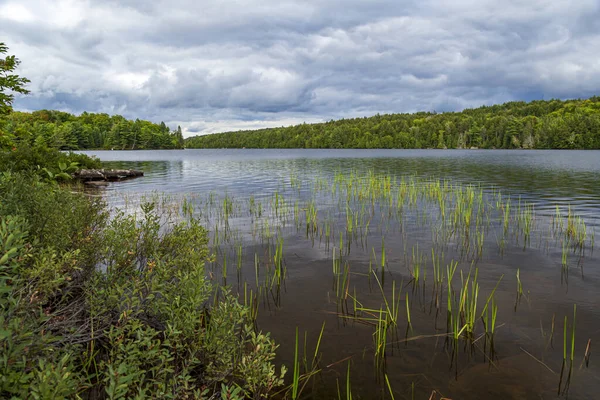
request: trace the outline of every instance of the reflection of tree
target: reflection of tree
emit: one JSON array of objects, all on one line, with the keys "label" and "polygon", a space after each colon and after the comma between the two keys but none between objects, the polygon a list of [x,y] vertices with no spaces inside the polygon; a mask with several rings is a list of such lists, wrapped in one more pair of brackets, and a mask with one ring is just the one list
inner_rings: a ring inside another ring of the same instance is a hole
[{"label": "reflection of tree", "polygon": [[[113,161],[104,163],[107,168],[130,168],[143,170],[150,179],[139,182],[132,190],[151,191],[168,187],[169,192],[214,191],[239,196],[259,195],[270,190],[277,190],[280,184],[289,182],[292,176],[305,181],[318,177],[331,179],[336,172],[356,171],[359,175],[371,171],[393,175],[398,177],[416,174],[422,177],[430,177],[499,188],[504,193],[519,193],[525,199],[534,198],[539,202],[547,202],[546,206],[553,207],[553,200],[561,197],[575,201],[590,197],[600,199],[600,188],[597,184],[598,167],[592,167],[596,156],[595,152],[488,152],[458,151],[454,152],[422,151],[401,152],[392,150],[342,150],[333,152],[320,150],[296,150],[287,154],[276,150],[219,151],[214,152],[196,151],[181,152],[182,160],[139,161]],[[110,156],[137,157],[144,154],[156,155],[160,153],[126,152],[109,152]]]}]

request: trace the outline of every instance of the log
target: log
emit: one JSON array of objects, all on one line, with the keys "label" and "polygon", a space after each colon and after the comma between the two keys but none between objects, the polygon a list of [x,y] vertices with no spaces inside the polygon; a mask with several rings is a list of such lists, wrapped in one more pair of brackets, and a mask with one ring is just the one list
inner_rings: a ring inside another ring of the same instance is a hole
[{"label": "log", "polygon": [[117,181],[121,180],[134,178],[139,177],[144,175],[142,171],[137,170],[113,169],[83,169],[76,172],[72,176],[76,179],[84,181]]}]

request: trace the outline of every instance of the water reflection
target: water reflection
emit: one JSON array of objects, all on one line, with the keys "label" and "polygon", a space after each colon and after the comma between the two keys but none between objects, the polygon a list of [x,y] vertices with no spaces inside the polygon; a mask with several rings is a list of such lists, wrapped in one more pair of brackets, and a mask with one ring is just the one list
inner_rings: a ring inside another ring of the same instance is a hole
[{"label": "water reflection", "polygon": [[[556,203],[583,216],[589,226],[598,225],[600,213],[600,152],[526,151],[431,151],[206,150],[180,151],[96,152],[111,167],[144,169],[146,175],[142,178],[110,185],[106,193],[110,202],[123,195],[157,191],[178,194],[227,193],[247,205],[250,197],[270,196],[279,189],[286,196],[296,195],[289,183],[294,179],[313,181],[320,176],[328,183],[337,171],[372,171],[401,176],[411,175],[430,176],[480,186],[490,193],[495,189],[512,195],[517,208],[517,198],[536,204],[536,215],[553,215]],[[459,369],[448,369],[448,354],[435,336],[444,332],[445,316],[441,315],[441,329],[430,310],[429,291],[421,297],[411,292],[415,335],[433,335],[429,338],[404,346],[388,358],[387,372],[398,392],[411,399],[410,384],[417,382],[416,398],[428,398],[433,388],[453,398],[554,398],[558,376],[522,350],[534,354],[556,370],[562,360],[561,325],[556,325],[555,349],[547,345],[552,322],[572,313],[573,304],[577,303],[577,355],[582,356],[587,339],[598,337],[600,270],[596,269],[598,254],[584,253],[585,273],[578,263],[571,266],[568,286],[561,279],[561,242],[548,236],[552,218],[538,218],[528,248],[510,235],[501,246],[502,226],[493,224],[486,230],[484,255],[477,264],[483,297],[492,290],[503,276],[495,294],[500,310],[497,349],[500,359],[492,369],[478,353],[471,359],[463,353]],[[261,308],[258,321],[261,329],[272,332],[281,347],[279,361],[292,365],[295,328],[299,326],[314,338],[326,320],[326,344],[323,348],[324,366],[353,355],[353,386],[358,398],[372,398],[381,389],[373,376],[373,366],[368,354],[373,337],[371,326],[341,324],[331,299],[332,251],[318,239],[311,242],[290,218],[284,236],[288,276],[282,303],[271,308]],[[411,278],[410,269],[415,267],[410,251],[418,244],[426,256],[434,245],[430,223],[436,216],[421,206],[412,211],[408,210],[400,224],[380,220],[396,215],[374,209],[367,245],[357,242],[345,258],[352,270],[352,293],[372,307],[379,307],[381,293],[372,290],[368,272],[386,244],[388,291],[390,278],[406,284]],[[241,291],[242,282],[255,280],[255,255],[271,263],[274,253],[268,243],[254,247],[244,244],[243,267],[225,277]],[[600,388],[597,366],[593,361],[589,370],[578,371],[570,398],[592,398]],[[333,366],[322,375],[324,385],[313,394],[313,398],[335,398],[336,378],[342,374]],[[248,212],[243,211],[227,220],[227,227],[234,229],[252,226]],[[442,247],[447,261],[461,259],[462,255],[454,236]],[[333,209],[331,221],[339,223],[337,232],[347,240],[346,219]],[[222,244],[221,259],[237,260],[237,246]],[[517,312],[515,292],[517,270],[524,286],[524,295]],[[322,210],[333,200],[326,190],[319,199],[320,223],[324,222]],[[472,264],[464,259],[460,267],[466,277]],[[274,221],[268,225],[271,232],[280,227]],[[569,251],[569,262],[578,255]],[[210,271],[219,277],[221,272],[216,269]],[[434,273],[429,262],[429,278]]]},{"label": "water reflection", "polygon": [[170,193],[184,193],[213,191],[226,192],[240,196],[258,195],[266,191],[274,191],[283,182],[288,181],[293,174],[301,178],[328,177],[341,170],[347,170],[386,172],[397,176],[416,174],[481,185],[485,188],[497,188],[511,194],[520,195],[523,200],[536,204],[537,211],[543,214],[553,213],[556,204],[569,204],[579,214],[586,217],[591,225],[597,226],[600,215],[600,151],[489,151],[385,150],[185,150],[181,151],[95,151],[86,153],[98,156],[107,166],[117,168],[135,168],[144,170],[146,176],[123,185],[112,185],[108,190],[139,192],[163,191]]}]

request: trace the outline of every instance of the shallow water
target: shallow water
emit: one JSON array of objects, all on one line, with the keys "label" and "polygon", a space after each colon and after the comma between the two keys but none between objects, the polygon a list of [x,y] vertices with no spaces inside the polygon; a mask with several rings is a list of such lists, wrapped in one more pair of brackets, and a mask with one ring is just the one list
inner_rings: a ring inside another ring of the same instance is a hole
[{"label": "shallow water", "polygon": [[[600,224],[600,151],[450,151],[428,150],[187,150],[179,151],[109,151],[85,152],[97,156],[109,166],[144,169],[145,177],[110,185],[103,193],[112,206],[129,206],[142,194],[158,192],[187,197],[196,205],[210,230],[218,261],[209,267],[214,276],[220,277],[225,258],[229,266],[226,283],[243,293],[243,282],[256,289],[255,256],[262,267],[271,263],[278,237],[282,239],[286,275],[278,297],[266,294],[259,305],[258,327],[271,333],[281,345],[278,361],[292,366],[296,327],[307,334],[309,355],[325,321],[321,352],[321,374],[302,391],[305,398],[337,398],[337,380],[345,397],[346,371],[350,361],[353,398],[389,398],[387,387],[374,365],[373,327],[340,312],[332,269],[332,256],[340,235],[344,240],[355,239],[341,257],[350,270],[348,292],[368,308],[380,309],[383,297],[370,271],[385,251],[385,271],[376,271],[387,297],[393,281],[410,300],[412,329],[406,331],[405,301],[400,302],[400,334],[389,339],[385,367],[395,398],[429,399],[433,391],[450,398],[557,398],[563,352],[563,319],[568,316],[569,350],[573,304],[577,304],[574,367],[568,393],[569,398],[593,398],[600,388],[598,369],[593,352],[588,367],[581,366],[588,341],[593,345],[600,340],[600,259],[591,247]],[[483,201],[490,208],[480,255],[471,248],[466,253],[458,233],[441,242],[432,233],[441,217],[435,205],[422,198],[391,217],[390,207],[380,200],[372,205],[370,228],[355,226],[354,235],[346,233],[346,203],[357,216],[363,201],[340,202],[340,192],[332,193],[336,174],[367,174],[371,172],[406,180],[423,178],[446,181],[463,188],[470,184],[483,193]],[[483,348],[486,338],[480,320],[474,345],[459,344],[458,359],[453,358],[451,346],[446,346],[446,315],[434,307],[432,248],[442,256],[443,271],[452,259],[460,263],[454,281],[460,287],[460,276],[477,268],[480,292],[478,313],[484,308],[486,298],[498,284],[494,296],[498,311],[493,360]],[[563,240],[552,227],[557,223],[557,205],[564,220],[569,210],[582,219],[587,231],[585,250],[568,250],[568,267],[562,266]],[[525,241],[518,221],[512,218],[509,234],[503,234],[501,216],[493,204],[501,193],[503,200],[510,196],[512,210],[531,204],[534,224],[529,240]],[[320,235],[306,235],[304,209],[311,204],[316,205]],[[414,285],[415,248],[427,277]],[[219,211],[225,194],[234,204],[226,223]],[[274,196],[284,198],[278,215],[274,215]],[[333,239],[328,243],[323,238],[323,228],[330,225]],[[523,296],[517,301],[517,269],[523,286]],[[261,205],[265,215],[252,214],[247,209]],[[224,229],[229,229],[229,243],[223,240]],[[235,269],[240,245],[240,270]],[[267,272],[261,270],[260,282]]]}]

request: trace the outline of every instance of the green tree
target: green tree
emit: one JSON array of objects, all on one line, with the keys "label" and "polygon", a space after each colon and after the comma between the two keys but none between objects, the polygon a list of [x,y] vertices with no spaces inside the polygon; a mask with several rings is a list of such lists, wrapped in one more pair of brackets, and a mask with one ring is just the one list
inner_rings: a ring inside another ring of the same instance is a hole
[{"label": "green tree", "polygon": [[182,149],[184,146],[184,140],[181,128],[182,127],[178,126],[173,138],[173,147],[175,148]]},{"label": "green tree", "polygon": [[[13,55],[9,55],[4,58],[0,58],[0,115],[10,113],[12,110],[12,103],[14,99],[14,96],[13,92],[25,94],[30,92],[25,88],[25,85],[30,82],[27,78],[21,77],[12,73],[18,66],[21,62]],[[0,42],[0,55],[6,54],[9,48],[2,42]]]}]

